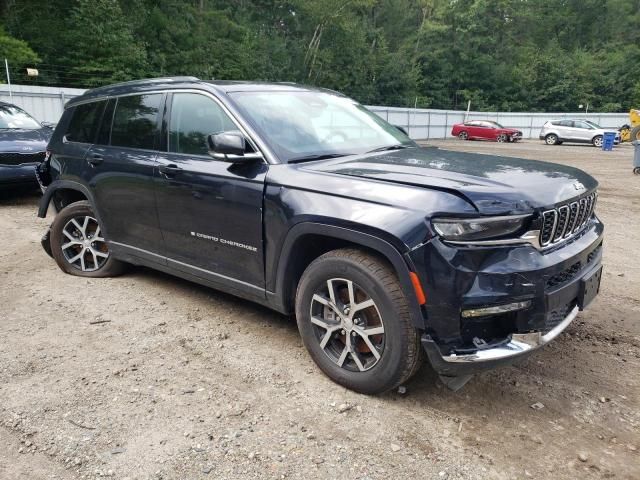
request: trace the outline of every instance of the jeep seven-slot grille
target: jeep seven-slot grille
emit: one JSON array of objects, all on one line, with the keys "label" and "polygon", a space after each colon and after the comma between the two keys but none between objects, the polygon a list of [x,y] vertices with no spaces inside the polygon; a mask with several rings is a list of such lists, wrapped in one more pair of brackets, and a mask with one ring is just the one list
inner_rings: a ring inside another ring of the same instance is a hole
[{"label": "jeep seven-slot grille", "polygon": [[560,206],[554,209],[545,211],[542,216],[543,223],[540,232],[540,243],[543,247],[554,244],[569,238],[580,231],[587,223],[592,216],[594,210],[597,197],[597,193],[593,193],[574,202]]}]

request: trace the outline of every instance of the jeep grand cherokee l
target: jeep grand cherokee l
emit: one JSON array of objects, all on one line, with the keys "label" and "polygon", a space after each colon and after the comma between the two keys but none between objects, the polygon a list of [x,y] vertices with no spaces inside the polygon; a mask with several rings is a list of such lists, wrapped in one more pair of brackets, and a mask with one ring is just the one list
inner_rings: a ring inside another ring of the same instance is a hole
[{"label": "jeep grand cherokee l", "polygon": [[125,263],[148,266],[263,304],[285,314],[295,314],[303,343],[321,370],[339,384],[366,394],[389,390],[408,380],[417,370],[424,353],[448,387],[459,389],[474,372],[520,359],[557,336],[597,294],[600,282],[603,226],[595,214],[597,181],[578,169],[542,162],[421,148],[408,137],[354,101],[336,92],[289,84],[206,82],[191,77],[138,81],[91,90],[69,102],[51,140],[47,159],[40,171],[47,186],[38,213],[44,218],[51,203],[58,212],[42,243],[65,273],[87,277],[102,277],[122,273]]}]

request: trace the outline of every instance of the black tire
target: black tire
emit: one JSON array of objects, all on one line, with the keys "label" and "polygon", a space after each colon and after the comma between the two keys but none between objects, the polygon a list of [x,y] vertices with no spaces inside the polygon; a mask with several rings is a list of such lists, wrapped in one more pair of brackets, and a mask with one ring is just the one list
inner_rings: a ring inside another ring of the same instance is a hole
[{"label": "black tire", "polygon": [[630,141],[640,141],[640,125],[635,127],[631,130],[630,137]]},{"label": "black tire", "polygon": [[640,175],[640,167],[636,167],[633,169],[633,173],[636,175]]},{"label": "black tire", "polygon": [[548,145],[555,145],[559,144],[559,139],[557,135],[555,134],[549,134],[545,136],[545,143]]},{"label": "black tire", "polygon": [[[355,391],[366,394],[378,394],[392,389],[407,381],[419,368],[422,358],[420,335],[411,322],[408,303],[393,269],[384,261],[371,254],[355,249],[341,249],[329,252],[316,259],[307,267],[299,283],[296,296],[296,314],[298,326],[302,340],[312,358],[321,370],[336,383]],[[318,292],[328,288],[329,280],[336,284],[334,297],[336,305],[346,305],[340,301],[348,287],[341,287],[340,282],[351,281],[355,306],[363,303],[362,298],[373,301],[373,306],[360,310],[363,314],[352,313],[354,331],[361,325],[361,331],[373,330],[371,325],[383,325],[384,332],[381,349],[376,349],[378,356],[377,361],[370,348],[364,346],[364,337],[360,337],[352,330],[343,330],[344,321],[335,316],[331,324],[336,330],[330,334],[329,330],[312,322],[312,310],[319,306],[324,316],[315,315],[313,319],[329,322],[326,318],[327,310],[332,317],[335,311],[325,304],[329,297]],[[365,370],[360,367],[365,361],[356,361],[356,357],[370,360],[371,367]],[[351,351],[345,355],[352,340],[348,338],[350,332],[353,337],[355,357]],[[327,335],[330,340],[322,348],[321,343]],[[319,296],[325,299],[322,303],[314,300]],[[342,365],[336,358],[341,351]],[[336,352],[332,359],[332,351]]]},{"label": "black tire", "polygon": [[594,147],[601,148],[603,145],[604,140],[602,135],[597,135],[592,139],[592,143]]},{"label": "black tire", "polygon": [[[79,201],[71,204],[62,209],[56,216],[51,226],[50,233],[50,242],[53,257],[61,270],[72,275],[95,278],[116,276],[124,272],[126,264],[113,258],[109,251],[106,243],[100,236],[100,228],[92,208],[88,201]],[[75,227],[73,223],[74,219],[84,230]],[[77,237],[70,235],[70,230],[75,230],[71,233],[78,233]],[[77,257],[80,258],[74,262],[70,261]],[[85,225],[84,219],[90,218]],[[74,244],[64,248],[63,247],[70,244]],[[72,236],[76,240],[71,240]]]},{"label": "black tire", "polygon": [[458,137],[459,139],[464,141],[469,140],[468,132],[466,131],[461,131],[458,135]]}]

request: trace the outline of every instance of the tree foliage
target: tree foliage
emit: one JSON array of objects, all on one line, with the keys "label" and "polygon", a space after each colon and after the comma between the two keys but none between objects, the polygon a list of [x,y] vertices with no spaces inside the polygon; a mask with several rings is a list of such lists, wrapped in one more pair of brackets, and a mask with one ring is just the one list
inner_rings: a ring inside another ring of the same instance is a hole
[{"label": "tree foliage", "polygon": [[465,108],[469,99],[474,109],[572,111],[587,103],[599,111],[623,110],[640,104],[640,0],[187,0],[25,0],[4,2],[0,26],[0,54],[8,57],[18,78],[26,66],[37,66],[42,74],[37,80],[22,78],[24,82],[34,81],[69,86],[90,87],[133,78],[166,75],[194,75],[204,79],[239,79],[300,82],[340,90],[365,103],[442,108]]}]

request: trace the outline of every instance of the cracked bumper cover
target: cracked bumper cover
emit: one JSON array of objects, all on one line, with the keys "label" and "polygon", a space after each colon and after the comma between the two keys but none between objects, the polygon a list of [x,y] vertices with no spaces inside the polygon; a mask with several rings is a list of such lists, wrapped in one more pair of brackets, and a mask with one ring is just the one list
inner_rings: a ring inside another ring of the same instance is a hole
[{"label": "cracked bumper cover", "polygon": [[468,375],[481,370],[488,369],[507,364],[514,360],[522,358],[550,342],[566,329],[578,314],[579,309],[576,305],[571,311],[558,325],[547,333],[535,332],[520,334],[514,334],[502,344],[497,345],[484,349],[480,349],[473,353],[442,355],[439,348],[432,338],[426,334],[421,337],[422,344],[434,369],[442,376],[459,376]]}]

